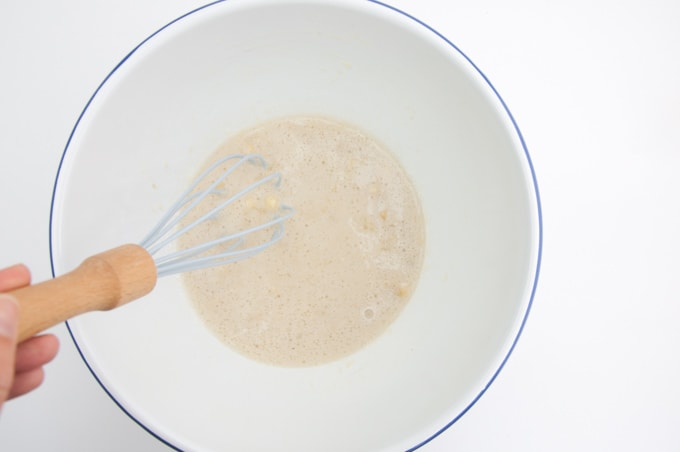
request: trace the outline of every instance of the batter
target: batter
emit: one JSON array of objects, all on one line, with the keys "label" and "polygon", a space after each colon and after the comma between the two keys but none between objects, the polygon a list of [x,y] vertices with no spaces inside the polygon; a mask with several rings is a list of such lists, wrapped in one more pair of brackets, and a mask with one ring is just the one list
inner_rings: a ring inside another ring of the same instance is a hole
[{"label": "batter", "polygon": [[321,117],[289,117],[258,125],[231,138],[207,160],[211,162],[230,154],[254,153],[263,156],[270,166],[265,172],[252,164],[229,177],[228,183],[241,188],[260,175],[279,171],[283,177],[281,185],[260,190],[229,210],[228,215],[205,224],[203,229],[183,236],[181,246],[203,243],[216,229],[232,230],[265,221],[283,201],[295,209],[295,215],[286,222],[284,238],[264,252],[238,263],[183,274],[184,281],[196,310],[209,329],[231,348],[253,359],[280,366],[309,366],[333,361],[359,350],[386,330],[399,314],[415,289],[422,265],[424,245],[424,221],[417,194],[411,181],[395,157],[378,142],[353,126]]}]

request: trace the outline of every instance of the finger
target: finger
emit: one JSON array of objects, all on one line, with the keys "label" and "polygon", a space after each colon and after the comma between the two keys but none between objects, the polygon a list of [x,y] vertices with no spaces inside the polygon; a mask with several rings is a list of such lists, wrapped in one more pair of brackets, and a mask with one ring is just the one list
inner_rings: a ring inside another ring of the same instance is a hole
[{"label": "finger", "polygon": [[19,373],[15,375],[13,384],[9,393],[9,399],[21,396],[35,389],[41,385],[44,379],[44,370],[41,366],[30,371]]},{"label": "finger", "polygon": [[16,342],[18,318],[18,306],[16,300],[11,296],[4,294],[0,294],[0,407],[7,398],[10,392],[13,382],[15,371],[15,362]]},{"label": "finger", "polygon": [[0,292],[5,292],[20,288],[29,285],[31,280],[30,270],[24,264],[18,264],[13,266],[0,270]]},{"label": "finger", "polygon": [[50,362],[56,355],[59,349],[59,341],[56,336],[50,334],[46,335],[36,336],[19,344],[17,348],[15,364],[15,373],[19,374],[28,371],[41,367]]}]

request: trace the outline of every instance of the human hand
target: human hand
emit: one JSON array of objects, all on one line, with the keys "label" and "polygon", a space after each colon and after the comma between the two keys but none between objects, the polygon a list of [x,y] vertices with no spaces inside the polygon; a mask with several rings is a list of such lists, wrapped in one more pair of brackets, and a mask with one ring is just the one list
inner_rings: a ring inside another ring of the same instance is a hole
[{"label": "human hand", "polygon": [[59,347],[58,339],[52,334],[36,336],[18,344],[17,339],[19,308],[16,299],[10,295],[2,293],[30,285],[30,273],[27,267],[21,264],[0,270],[0,409],[6,400],[20,396],[33,390],[41,384],[44,378],[43,366],[49,362],[55,357]]}]

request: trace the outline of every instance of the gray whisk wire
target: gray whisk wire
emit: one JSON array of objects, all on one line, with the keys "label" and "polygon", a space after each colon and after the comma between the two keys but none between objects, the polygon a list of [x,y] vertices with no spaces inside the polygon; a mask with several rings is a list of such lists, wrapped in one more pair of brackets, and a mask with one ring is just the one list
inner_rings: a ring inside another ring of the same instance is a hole
[{"label": "gray whisk wire", "polygon": [[[179,223],[208,196],[212,194],[225,194],[216,188],[240,167],[247,163],[266,168],[266,162],[261,156],[254,154],[246,155],[236,154],[219,159],[202,172],[192,184],[185,190],[140,243],[152,256],[156,265],[158,277],[231,263],[251,257],[265,250],[281,239],[284,233],[284,222],[293,215],[294,211],[290,206],[282,205],[272,219],[256,226],[239,231],[226,234],[220,237],[192,247],[163,254],[163,249],[175,242],[177,238],[213,217],[239,199],[263,185],[268,184],[278,187],[281,181],[281,175],[277,173],[270,174],[252,183],[187,225],[178,228]],[[265,242],[241,248],[249,234],[268,229],[272,230],[271,237]],[[236,161],[211,182],[208,188],[195,192],[197,187],[220,166],[232,160]],[[216,246],[228,244],[226,248],[214,254],[202,255]]]}]

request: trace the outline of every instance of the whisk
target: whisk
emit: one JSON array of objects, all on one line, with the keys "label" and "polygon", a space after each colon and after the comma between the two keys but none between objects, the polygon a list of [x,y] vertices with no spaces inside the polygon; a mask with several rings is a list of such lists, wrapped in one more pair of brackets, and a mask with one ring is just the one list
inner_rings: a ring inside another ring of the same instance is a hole
[{"label": "whisk", "polygon": [[[171,249],[179,237],[218,215],[239,200],[265,185],[279,186],[282,176],[278,173],[269,174],[232,193],[228,193],[221,187],[227,178],[246,164],[251,164],[266,168],[266,162],[260,155],[230,155],[215,162],[196,179],[139,244],[126,244],[87,258],[75,270],[53,279],[9,292],[18,299],[20,308],[19,342],[41,331],[85,312],[112,309],[142,297],[152,291],[159,277],[236,262],[253,256],[267,249],[283,237],[284,223],[293,213],[293,209],[284,205],[278,206],[266,222],[229,233],[199,245],[177,250]],[[208,198],[219,195],[219,202],[207,212],[194,220],[188,215],[204,204]],[[265,236],[254,244],[247,239],[257,233]]]}]

